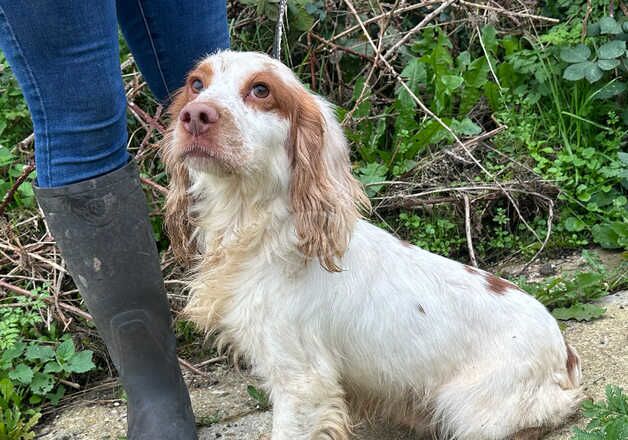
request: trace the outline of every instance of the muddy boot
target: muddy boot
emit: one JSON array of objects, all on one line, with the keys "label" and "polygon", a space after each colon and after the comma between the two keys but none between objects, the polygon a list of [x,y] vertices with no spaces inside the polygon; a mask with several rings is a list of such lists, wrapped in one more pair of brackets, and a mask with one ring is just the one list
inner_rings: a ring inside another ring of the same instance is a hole
[{"label": "muddy boot", "polygon": [[197,438],[188,391],[182,377],[175,349],[175,338],[171,326],[171,316],[160,269],[158,254],[149,221],[147,206],[134,161],[122,168],[100,177],[58,188],[36,188],[36,197],[68,268],[85,301],[99,332],[106,344],[128,397],[128,440],[188,440]]}]

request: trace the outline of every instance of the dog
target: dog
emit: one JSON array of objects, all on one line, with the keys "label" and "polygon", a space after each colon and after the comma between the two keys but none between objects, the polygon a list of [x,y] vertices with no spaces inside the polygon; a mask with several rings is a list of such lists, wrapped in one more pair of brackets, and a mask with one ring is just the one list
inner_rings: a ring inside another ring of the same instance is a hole
[{"label": "dog", "polygon": [[484,271],[438,256],[402,241],[366,221],[361,214],[369,209],[369,200],[352,174],[347,142],[330,104],[305,88],[289,68],[264,54],[223,51],[204,58],[192,71],[170,107],[171,123],[162,145],[162,155],[171,180],[166,205],[166,223],[175,256],[193,266],[185,314],[207,333],[217,332],[218,347],[228,346],[251,363],[253,373],[262,378],[274,406],[272,440],[348,439],[356,420],[378,416],[412,427],[417,433],[445,439],[474,439],[538,438],[545,429],[557,426],[576,410],[581,397],[579,356],[565,342],[555,320],[542,304],[509,282]]}]

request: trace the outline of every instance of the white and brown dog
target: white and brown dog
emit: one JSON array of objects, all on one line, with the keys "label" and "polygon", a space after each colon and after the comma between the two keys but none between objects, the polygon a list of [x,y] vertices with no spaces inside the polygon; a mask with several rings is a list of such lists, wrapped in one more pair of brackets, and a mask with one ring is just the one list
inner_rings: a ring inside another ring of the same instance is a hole
[{"label": "white and brown dog", "polygon": [[171,107],[172,123],[162,151],[172,181],[167,204],[167,225],[176,255],[195,262],[186,314],[206,332],[218,331],[220,344],[227,343],[252,363],[254,373],[263,378],[274,406],[273,440],[347,439],[355,415],[382,415],[443,439],[475,439],[534,438],[545,428],[556,426],[575,411],[581,397],[579,360],[574,350],[566,344],[555,320],[539,302],[503,279],[404,243],[361,218],[360,210],[370,205],[359,183],[352,177],[347,143],[331,106],[323,99],[307,91],[288,68],[264,54],[226,51],[205,58],[192,72]]}]

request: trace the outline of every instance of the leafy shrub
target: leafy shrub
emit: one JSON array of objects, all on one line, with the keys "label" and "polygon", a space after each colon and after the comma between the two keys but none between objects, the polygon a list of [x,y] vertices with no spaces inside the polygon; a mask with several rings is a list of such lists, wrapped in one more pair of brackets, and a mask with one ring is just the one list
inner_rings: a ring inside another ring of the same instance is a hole
[{"label": "leafy shrub", "polygon": [[30,404],[39,404],[46,400],[56,404],[65,392],[65,387],[59,383],[60,379],[66,380],[73,374],[85,373],[95,368],[91,358],[93,353],[89,350],[76,351],[73,341],[70,337],[66,337],[55,349],[49,345],[44,345],[38,341],[34,341],[27,344],[21,341],[3,352],[0,358],[0,377],[6,377],[19,387],[23,388]]},{"label": "leafy shrub", "polygon": [[41,414],[33,409],[23,410],[24,406],[21,395],[16,389],[12,382],[7,377],[0,379],[0,439],[5,440],[30,440],[34,438],[33,428],[37,423],[41,416]]},{"label": "leafy shrub", "polygon": [[581,271],[574,274],[566,274],[554,277],[539,283],[529,283],[521,279],[518,284],[525,290],[534,296],[542,303],[551,310],[555,318],[561,320],[569,320],[588,321],[603,316],[605,308],[589,303],[589,302],[607,295],[611,292],[625,288],[628,282],[627,273],[628,263],[623,262],[616,268],[609,270],[600,262],[598,257],[584,250],[583,256],[590,269]]}]

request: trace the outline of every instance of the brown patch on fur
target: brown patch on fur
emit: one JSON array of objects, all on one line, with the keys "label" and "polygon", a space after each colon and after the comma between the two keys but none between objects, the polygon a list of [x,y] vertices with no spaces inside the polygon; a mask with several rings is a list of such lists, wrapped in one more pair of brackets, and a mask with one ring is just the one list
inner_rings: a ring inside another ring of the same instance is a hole
[{"label": "brown patch on fur", "polygon": [[[262,111],[276,111],[286,118],[290,118],[294,105],[291,95],[291,89],[285,86],[282,80],[276,74],[271,71],[262,71],[254,74],[246,81],[240,90],[240,94],[247,104]],[[251,90],[253,86],[260,83],[267,86],[269,93],[266,98],[258,98],[250,94]]]},{"label": "brown patch on fur", "polygon": [[486,282],[487,288],[490,292],[498,295],[502,295],[509,289],[517,290],[521,291],[518,286],[506,280],[495,275],[475,268],[464,264],[464,269],[469,273],[476,275],[482,275]]},{"label": "brown patch on fur", "polygon": [[502,296],[506,290],[516,287],[508,281],[494,275],[486,272],[485,277],[489,291]]},{"label": "brown patch on fur", "polygon": [[213,71],[211,65],[205,62],[201,62],[187,75],[185,85],[175,93],[172,102],[168,108],[167,112],[171,119],[176,119],[184,106],[199,94],[191,88],[192,82],[196,79],[200,79],[203,83],[204,88],[207,88],[210,84],[213,78]]},{"label": "brown patch on fur", "polygon": [[185,85],[175,93],[167,112],[171,120],[168,132],[161,144],[161,154],[170,178],[168,195],[165,206],[165,227],[171,241],[171,245],[176,259],[181,262],[188,263],[192,255],[196,254],[196,245],[188,241],[194,223],[189,212],[190,203],[187,191],[190,182],[187,168],[178,158],[171,140],[178,116],[185,105],[198,95],[191,89],[191,82],[196,78],[202,79],[205,88],[209,85],[213,77],[213,72],[210,64],[201,62],[188,74]]},{"label": "brown patch on fur", "polygon": [[[263,71],[251,76],[241,89],[241,94],[248,104],[262,111],[275,111],[289,120],[291,125],[289,139],[286,145],[292,168],[292,179],[290,191],[291,206],[294,216],[297,235],[299,239],[299,248],[306,258],[317,257],[324,268],[333,273],[341,270],[337,260],[342,257],[348,244],[353,225],[360,216],[358,206],[369,208],[370,204],[359,183],[352,175],[348,156],[344,151],[342,157],[335,158],[341,163],[330,164],[326,159],[327,150],[341,147],[325,143],[335,140],[326,135],[326,121],[315,98],[300,85],[287,84],[273,71]],[[249,93],[254,84],[264,83],[269,88],[269,95],[262,99],[252,97]],[[339,176],[332,173],[334,168],[340,172]]]},{"label": "brown patch on fur", "polygon": [[465,265],[464,266],[465,271],[466,271],[473,274],[480,274],[480,272],[475,268],[471,266]]},{"label": "brown patch on fur", "polygon": [[528,428],[518,432],[514,435],[513,440],[536,440],[540,439],[546,430],[542,428]]},{"label": "brown patch on fur", "polygon": [[171,141],[172,131],[172,126],[161,144],[161,155],[170,178],[169,189],[165,204],[165,228],[170,239],[171,245],[175,258],[182,263],[189,263],[192,255],[196,254],[197,248],[195,243],[189,240],[194,221],[190,212],[190,201],[187,193],[190,183],[189,173],[185,165],[177,156]]},{"label": "brown patch on fur", "polygon": [[567,354],[566,367],[567,371],[570,381],[571,388],[577,388],[580,384],[579,377],[580,363],[580,359],[578,355],[574,349],[565,341],[566,348]]},{"label": "brown patch on fur", "polygon": [[[190,280],[188,302],[183,311],[184,316],[193,322],[209,336],[219,328],[221,320],[228,312],[233,293],[240,284],[243,267],[258,250],[266,238],[262,228],[265,223],[262,218],[259,223],[253,225],[241,231],[236,238],[230,240],[228,245],[222,245],[224,237],[219,235],[197,263],[194,270],[195,274]],[[239,351],[237,345],[238,338],[233,334],[234,330],[224,328],[215,341],[218,351],[222,353],[225,348],[231,349],[235,361],[239,356]]]}]

